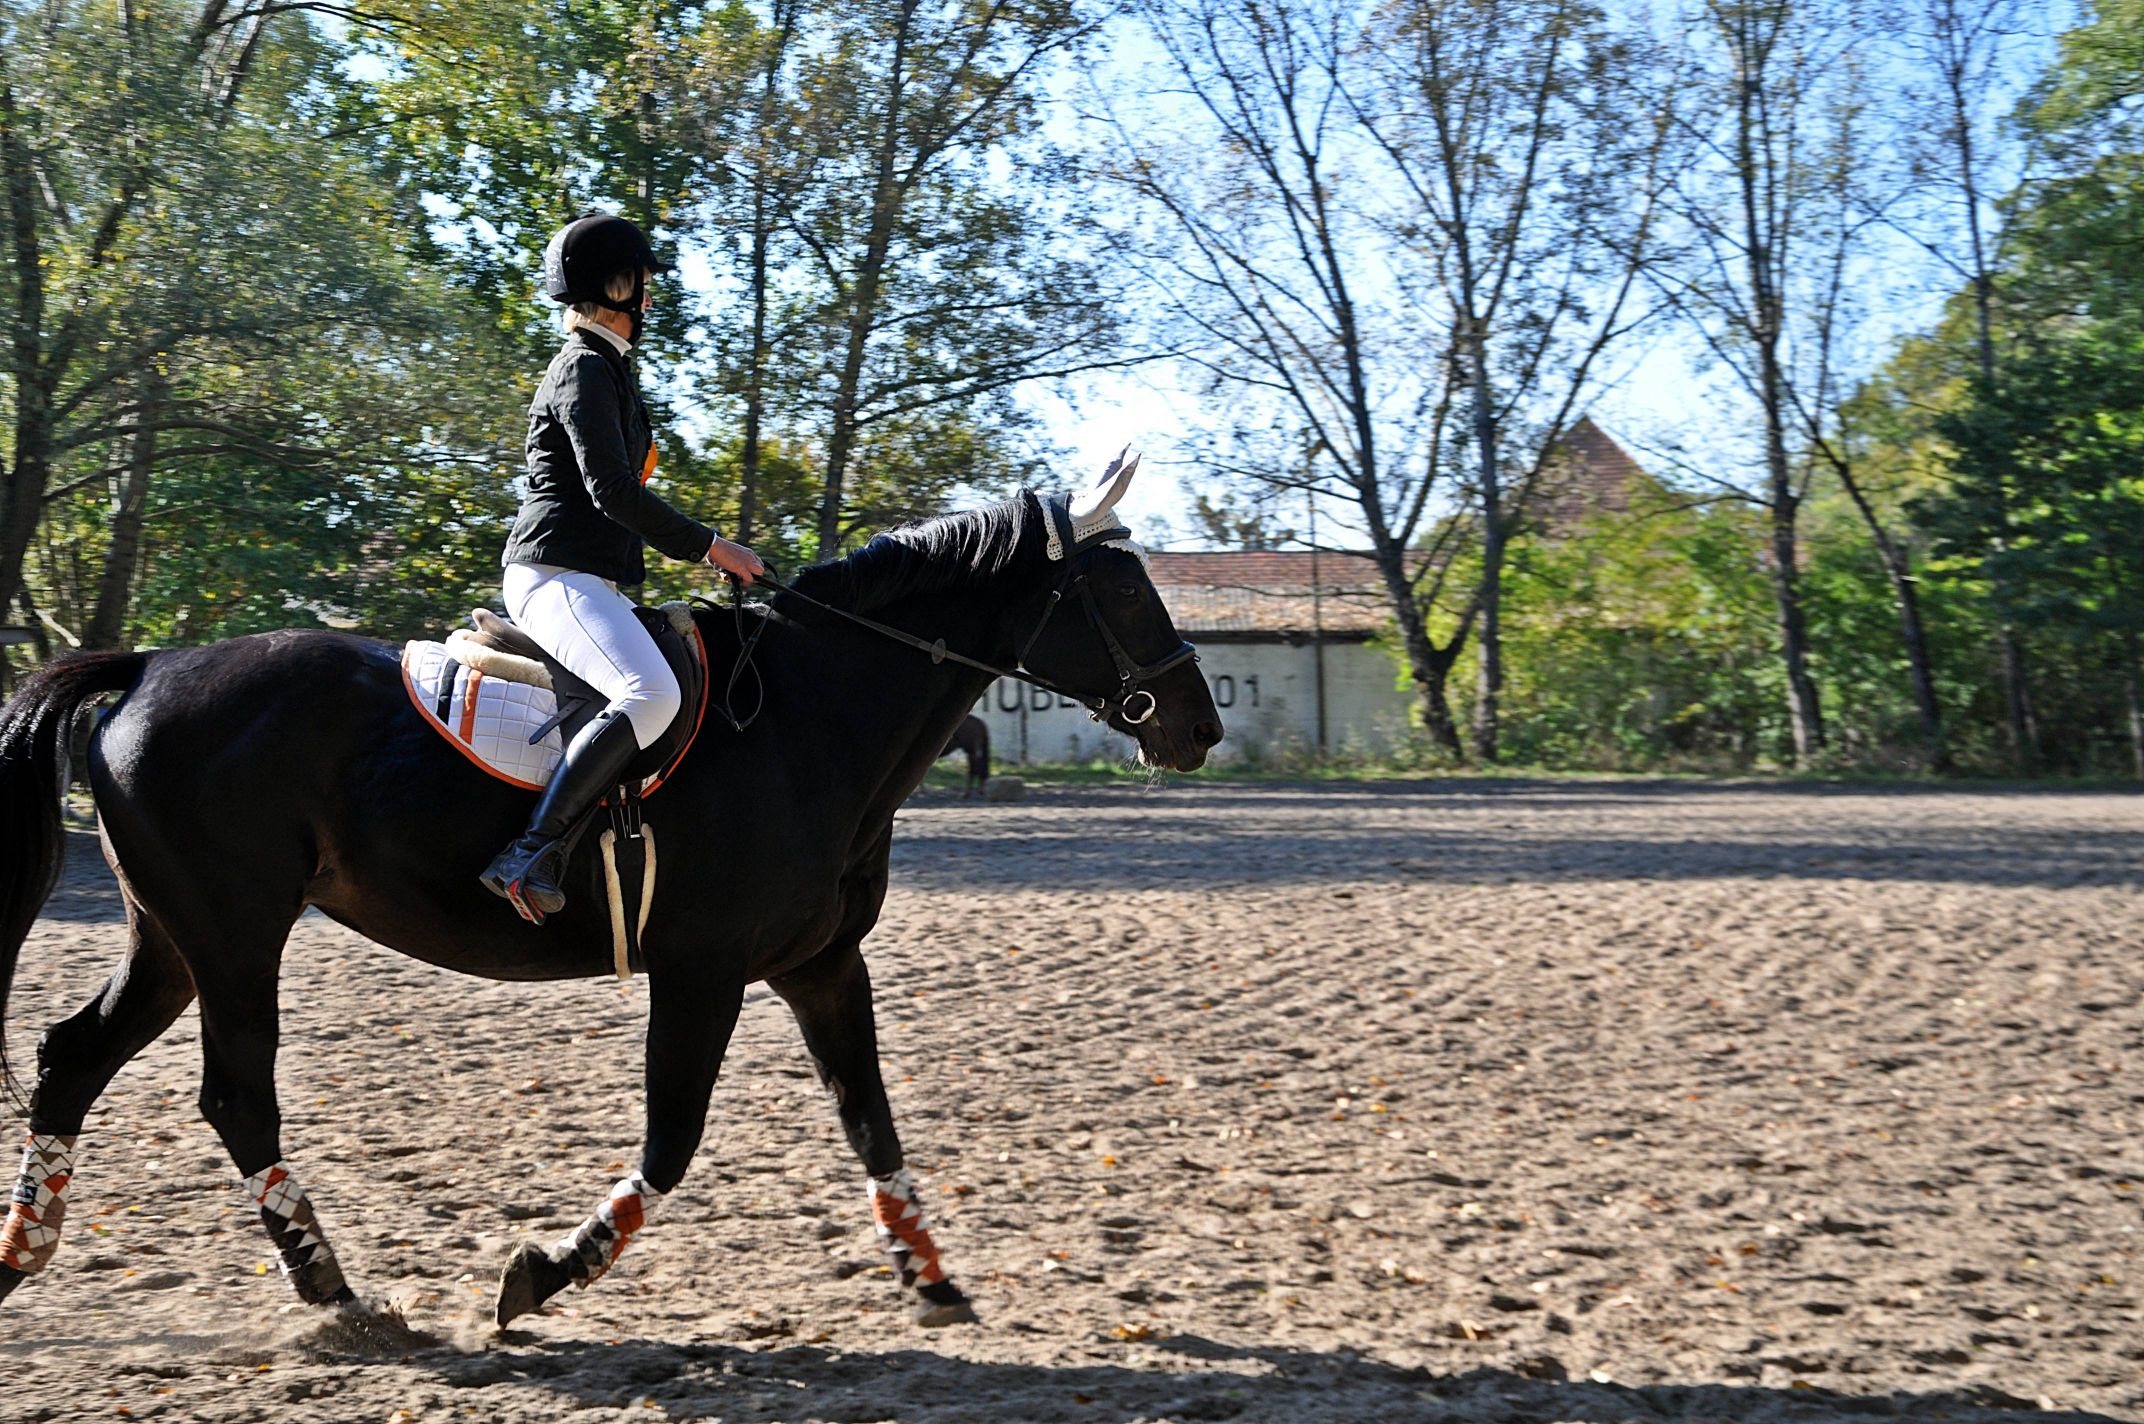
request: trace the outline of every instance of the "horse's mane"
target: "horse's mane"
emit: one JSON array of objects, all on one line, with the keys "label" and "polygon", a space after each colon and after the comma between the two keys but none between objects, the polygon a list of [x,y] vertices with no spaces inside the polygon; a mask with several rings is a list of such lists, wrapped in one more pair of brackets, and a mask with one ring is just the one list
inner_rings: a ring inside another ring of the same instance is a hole
[{"label": "horse's mane", "polygon": [[878,535],[853,555],[807,568],[797,578],[798,587],[816,599],[863,614],[918,593],[986,589],[1025,557],[1040,556],[1041,510],[1033,494],[1024,491],[1015,498],[973,510],[944,515],[902,526]]}]

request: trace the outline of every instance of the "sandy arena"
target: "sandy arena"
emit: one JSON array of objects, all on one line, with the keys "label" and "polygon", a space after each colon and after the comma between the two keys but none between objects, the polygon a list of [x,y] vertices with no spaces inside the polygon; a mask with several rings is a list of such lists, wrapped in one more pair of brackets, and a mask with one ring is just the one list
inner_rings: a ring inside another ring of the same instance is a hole
[{"label": "sandy arena", "polygon": [[[984,1323],[935,1333],[912,1326],[871,1237],[863,1185],[784,1008],[762,987],[750,994],[694,1171],[608,1278],[502,1335],[489,1322],[496,1274],[516,1240],[569,1230],[638,1153],[644,981],[508,987],[450,975],[383,951],[314,915],[299,924],[284,963],[283,1141],[360,1293],[400,1306],[410,1332],[359,1339],[291,1303],[255,1214],[197,1109],[198,1027],[193,1012],[123,1072],[86,1127],[60,1255],[0,1309],[0,1416],[10,1420],[1167,1421],[2061,1419],[2143,1417],[2144,805],[2135,796],[1576,781],[1253,787],[1187,779],[1160,789],[1033,789],[1026,803],[985,807],[932,791],[902,814],[892,899],[871,942],[887,1080],[942,1248]],[[18,1070],[41,1030],[100,984],[124,941],[115,892],[90,836],[72,835],[67,878],[26,945],[8,1022]]]}]

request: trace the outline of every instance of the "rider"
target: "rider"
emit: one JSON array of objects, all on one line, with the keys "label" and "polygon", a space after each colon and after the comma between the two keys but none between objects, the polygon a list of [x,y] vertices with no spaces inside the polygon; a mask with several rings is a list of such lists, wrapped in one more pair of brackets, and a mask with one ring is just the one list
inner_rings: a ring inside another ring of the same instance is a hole
[{"label": "rider", "polygon": [[758,556],[677,510],[645,486],[657,463],[650,425],[629,355],[642,336],[650,276],[666,270],[639,227],[619,216],[588,213],[565,226],[548,244],[544,259],[545,291],[561,305],[566,341],[544,376],[531,406],[526,446],[528,486],[502,560],[504,601],[512,620],[563,665],[609,698],[608,706],[570,743],[524,834],[500,853],[482,875],[482,883],[532,920],[563,907],[564,836],[583,813],[614,786],[637,751],[657,741],[682,705],[681,687],[619,586],[644,582],[644,543],[677,560],[709,563],[747,584],[765,568]]}]

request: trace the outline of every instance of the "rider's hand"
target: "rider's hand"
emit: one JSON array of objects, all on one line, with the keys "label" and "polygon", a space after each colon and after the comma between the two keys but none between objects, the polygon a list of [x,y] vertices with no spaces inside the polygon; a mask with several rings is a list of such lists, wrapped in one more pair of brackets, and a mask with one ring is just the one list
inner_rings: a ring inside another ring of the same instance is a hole
[{"label": "rider's hand", "polygon": [[749,586],[757,575],[765,571],[765,564],[752,550],[742,545],[717,536],[709,547],[705,561],[737,578],[743,584]]}]

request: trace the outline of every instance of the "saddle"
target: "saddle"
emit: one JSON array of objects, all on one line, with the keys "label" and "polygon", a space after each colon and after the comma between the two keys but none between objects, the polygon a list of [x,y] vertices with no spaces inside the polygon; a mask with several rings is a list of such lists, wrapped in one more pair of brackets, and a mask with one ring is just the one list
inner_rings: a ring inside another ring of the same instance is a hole
[{"label": "saddle", "polygon": [[[551,690],[557,710],[527,737],[532,746],[555,731],[562,747],[607,706],[607,697],[568,670],[511,621],[487,608],[472,609],[470,628],[453,630],[446,641],[447,653],[486,676]],[[704,645],[684,604],[655,608],[636,605],[634,611],[678,681],[682,693],[681,710],[660,738],[628,763],[625,775],[630,782],[660,781],[682,758],[698,729],[705,707],[708,680]]]},{"label": "saddle", "polygon": [[[490,775],[534,791],[547,785],[570,737],[601,712],[607,699],[550,658],[513,624],[486,610],[477,610],[473,627],[454,630],[445,641],[412,640],[400,658],[406,692],[419,713],[449,744]],[[695,739],[709,699],[705,642],[684,604],[635,610],[681,684],[682,712],[654,745],[641,751],[626,769],[621,781],[640,794],[650,793],[678,767]]]}]

